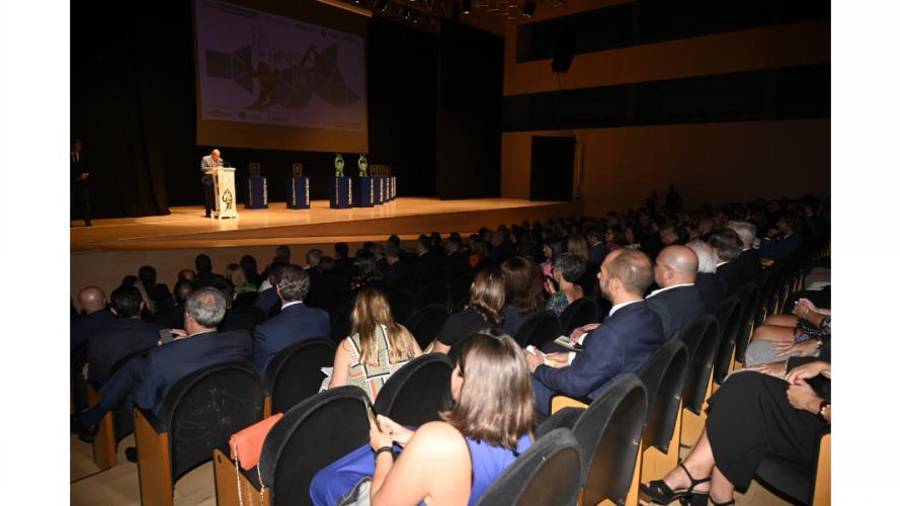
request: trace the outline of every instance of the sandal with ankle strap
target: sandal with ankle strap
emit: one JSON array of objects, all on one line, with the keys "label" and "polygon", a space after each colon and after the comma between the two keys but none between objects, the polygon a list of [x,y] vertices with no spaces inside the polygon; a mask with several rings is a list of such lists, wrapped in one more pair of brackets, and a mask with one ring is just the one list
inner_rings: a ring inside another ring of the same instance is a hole
[{"label": "sandal with ankle strap", "polygon": [[676,491],[671,489],[663,480],[656,480],[652,481],[647,485],[640,484],[640,494],[643,499],[659,504],[668,504],[674,501],[689,498],[694,495],[694,488],[699,485],[710,481],[709,477],[701,479],[695,479],[683,464],[679,462],[678,466],[682,468],[690,481],[690,486],[685,489]]},{"label": "sandal with ankle strap", "polygon": [[685,498],[681,499],[684,506],[708,506],[710,503],[714,506],[733,506],[735,503],[734,499],[726,502],[718,503],[709,497],[708,493],[696,493],[690,498],[690,502]]}]

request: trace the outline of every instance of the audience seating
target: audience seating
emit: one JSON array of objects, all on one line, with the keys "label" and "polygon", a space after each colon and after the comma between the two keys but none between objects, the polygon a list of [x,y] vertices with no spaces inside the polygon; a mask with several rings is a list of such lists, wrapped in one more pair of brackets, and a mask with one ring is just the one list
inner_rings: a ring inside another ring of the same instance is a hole
[{"label": "audience seating", "polygon": [[676,466],[679,461],[682,393],[687,375],[689,362],[688,349],[680,339],[670,339],[649,359],[638,374],[646,389],[649,409],[642,439],[642,449],[639,455],[640,481],[645,482],[662,478],[668,471]]},{"label": "audience seating", "polygon": [[552,341],[561,335],[559,320],[554,313],[550,311],[542,310],[529,317],[515,334],[514,339],[522,348],[531,345],[539,349],[546,343]]},{"label": "audience seating", "polygon": [[756,479],[778,495],[794,503],[813,506],[829,506],[831,502],[831,435],[829,431],[822,435],[814,465],[805,466],[785,459],[773,454],[768,455],[760,465],[756,472]]},{"label": "audience seating", "polygon": [[647,392],[641,380],[635,374],[624,374],[615,378],[601,390],[595,400],[588,406],[581,402],[564,396],[557,396],[552,399],[552,413],[567,407],[581,407],[585,409],[572,428],[581,450],[583,475],[581,485],[580,505],[595,505],[601,503],[637,505],[638,473],[637,459],[640,446],[640,440],[647,414]]},{"label": "audience seating", "polygon": [[[283,504],[310,505],[309,486],[315,474],[324,467],[349,452],[369,442],[369,423],[366,405],[368,401],[367,394],[358,387],[347,385],[320,393],[303,401],[287,411],[268,433],[262,448],[258,471],[265,486],[262,506]],[[214,455],[214,472],[218,506],[236,506],[242,502],[237,496],[237,481],[241,479],[241,489],[245,497],[259,498],[261,486],[256,471],[242,472],[237,476],[234,464],[226,450],[216,449]]]},{"label": "audience seating", "polygon": [[576,506],[578,499],[582,460],[577,441],[569,429],[558,428],[539,438],[532,447],[520,455],[480,498],[476,506],[543,506],[547,505]]},{"label": "audience seating", "polygon": [[749,282],[740,288],[737,295],[741,301],[741,314],[736,335],[734,356],[729,370],[732,371],[743,367],[744,355],[753,331],[753,317],[756,311],[757,295],[757,283]]},{"label": "audience seating", "polygon": [[591,298],[583,297],[568,305],[559,316],[561,334],[568,335],[576,328],[591,323],[595,323],[599,321],[599,310],[596,302]]},{"label": "audience seating", "polygon": [[70,366],[70,386],[72,398],[72,408],[74,413],[78,413],[89,407],[88,390],[88,385],[82,373],[83,368],[86,362],[86,353],[87,349],[86,344],[83,344],[73,351]]},{"label": "audience seating", "polygon": [[236,362],[215,365],[188,375],[170,388],[166,393],[157,415],[138,408],[134,408],[135,428],[141,500],[143,505],[172,505],[174,484],[185,474],[211,458],[214,449],[226,450],[232,434],[262,419],[264,397],[261,381],[250,363]]},{"label": "audience seating", "polygon": [[714,389],[723,382],[728,373],[734,356],[736,337],[740,327],[742,311],[741,302],[737,295],[733,295],[722,302],[716,312],[715,316],[719,323],[720,338],[719,347],[716,357],[713,377],[714,381]]},{"label": "audience seating", "polygon": [[351,316],[353,308],[352,300],[350,303],[343,304],[339,309],[332,313],[333,317],[331,333],[331,337],[335,343],[339,343],[344,339],[349,336],[352,330],[352,323]]},{"label": "audience seating", "polygon": [[392,316],[396,322],[403,322],[407,321],[414,311],[416,307],[416,298],[415,293],[411,290],[404,289],[402,290],[394,290],[387,293],[388,302],[391,309]]},{"label": "audience seating", "polygon": [[450,304],[450,292],[448,286],[443,282],[437,281],[439,282],[433,282],[421,287],[417,295],[417,306],[422,307],[428,305],[438,304],[448,308]]},{"label": "audience seating", "polygon": [[320,369],[332,366],[336,348],[335,342],[328,338],[322,338],[302,341],[283,350],[270,360],[265,371],[263,382],[266,394],[263,416],[267,417],[274,413],[284,412],[305,399],[319,392],[325,375]]},{"label": "audience seating", "polygon": [[405,325],[415,338],[421,349],[424,350],[434,341],[446,321],[449,317],[449,313],[445,305],[433,304],[416,309],[405,321]]},{"label": "audience seating", "polygon": [[712,392],[712,374],[714,367],[714,361],[719,348],[720,336],[718,320],[710,314],[703,314],[692,321],[679,333],[680,338],[685,344],[689,352],[690,364],[683,391],[681,416],[682,420],[680,440],[682,446],[693,446],[698,439],[705,425],[706,415],[705,404]]},{"label": "audience seating", "polygon": [[439,412],[450,408],[452,401],[450,390],[450,378],[453,367],[448,357],[441,353],[423,355],[412,360],[391,375],[379,392],[373,406],[376,413],[386,416],[403,425],[421,425],[427,422],[439,419]]}]

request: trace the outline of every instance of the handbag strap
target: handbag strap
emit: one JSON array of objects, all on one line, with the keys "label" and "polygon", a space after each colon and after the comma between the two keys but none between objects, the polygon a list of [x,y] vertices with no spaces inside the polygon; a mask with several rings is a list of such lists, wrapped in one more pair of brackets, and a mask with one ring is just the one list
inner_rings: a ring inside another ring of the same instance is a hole
[{"label": "handbag strap", "polygon": [[[239,459],[237,453],[237,448],[234,449],[234,458],[237,490],[239,502],[239,506],[244,506],[243,501],[243,497],[241,483],[241,473],[239,465]],[[256,464],[256,469],[260,485],[259,500],[260,506],[264,504],[263,500],[266,487],[262,479],[261,472],[259,464]],[[252,496],[250,499],[250,506],[253,506]]]}]

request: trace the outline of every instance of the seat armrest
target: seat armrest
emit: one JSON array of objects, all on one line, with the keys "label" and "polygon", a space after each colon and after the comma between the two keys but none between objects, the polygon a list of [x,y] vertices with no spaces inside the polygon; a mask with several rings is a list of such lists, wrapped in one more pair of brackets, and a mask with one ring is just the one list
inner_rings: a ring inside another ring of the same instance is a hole
[{"label": "seat armrest", "polygon": [[556,395],[551,400],[551,415],[562,409],[568,407],[572,407],[586,409],[589,405],[582,401],[563,395]]}]

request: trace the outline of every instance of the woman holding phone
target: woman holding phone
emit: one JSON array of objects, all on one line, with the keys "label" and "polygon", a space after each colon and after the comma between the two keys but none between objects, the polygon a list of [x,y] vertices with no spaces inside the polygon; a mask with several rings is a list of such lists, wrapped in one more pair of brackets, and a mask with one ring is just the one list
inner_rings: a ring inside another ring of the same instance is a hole
[{"label": "woman holding phone", "polygon": [[[450,410],[440,414],[442,420],[426,423],[414,431],[382,416],[370,428],[370,444],[342,457],[319,472],[312,481],[310,495],[316,505],[335,504],[347,493],[369,495],[372,505],[414,505],[424,501],[434,506],[475,504],[484,492],[533,441],[534,407],[532,384],[522,349],[507,335],[476,334],[462,343],[459,361],[451,375],[451,394],[455,404]],[[394,444],[403,447],[402,452],[395,458],[393,452]]]}]

